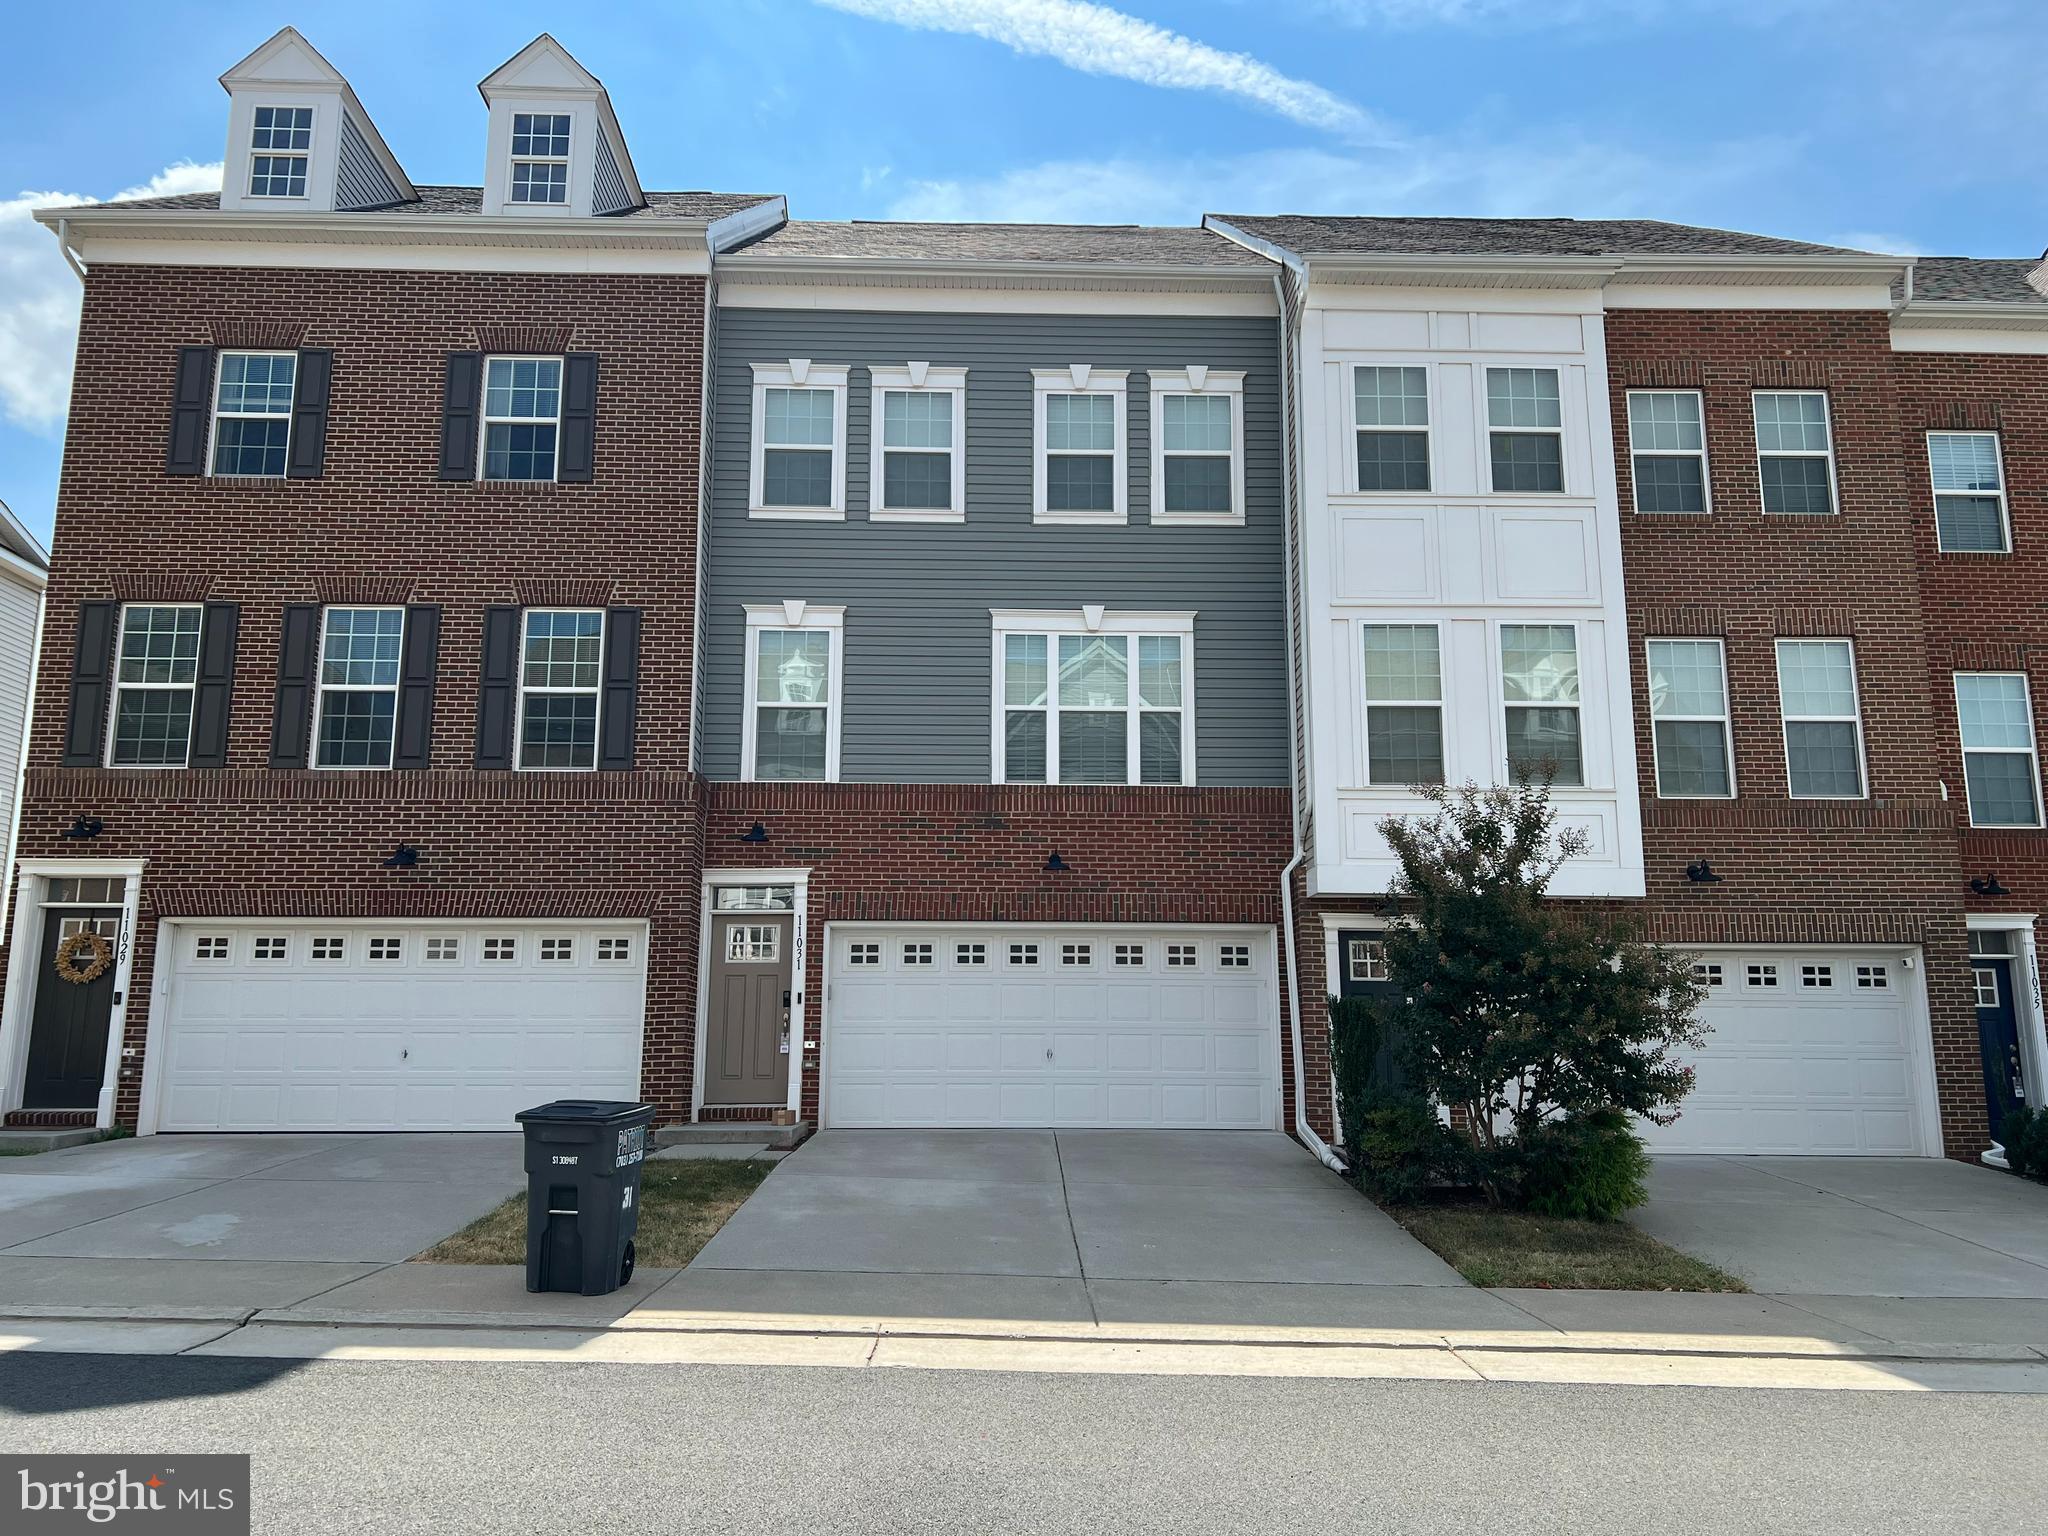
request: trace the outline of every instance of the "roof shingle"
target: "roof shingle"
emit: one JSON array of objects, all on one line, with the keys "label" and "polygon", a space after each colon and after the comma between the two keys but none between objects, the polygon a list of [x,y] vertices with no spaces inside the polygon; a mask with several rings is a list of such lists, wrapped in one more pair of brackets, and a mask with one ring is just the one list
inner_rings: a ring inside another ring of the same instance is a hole
[{"label": "roof shingle", "polygon": [[1582,220],[1566,218],[1457,218],[1218,214],[1214,216],[1251,236],[1299,254],[1469,256],[1788,255],[1865,255],[1870,253],[1741,232],[1647,220]]},{"label": "roof shingle", "polygon": [[2011,303],[2048,306],[2048,288],[2036,287],[2029,277],[2048,272],[2048,260],[2033,258],[1922,257],[1915,261],[1913,276],[1914,301]]},{"label": "roof shingle", "polygon": [[1266,259],[1223,237],[1198,227],[1010,224],[792,221],[742,248],[749,253],[804,258],[886,261],[1027,262],[1202,267],[1242,270],[1268,269]]},{"label": "roof shingle", "polygon": [[[604,217],[627,219],[693,219],[716,220],[771,200],[776,194],[740,194],[688,191],[647,193],[647,206]],[[453,186],[418,186],[419,201],[374,209],[345,211],[357,217],[415,217],[425,215],[476,215],[482,212],[483,190],[479,187]],[[128,210],[218,210],[221,196],[217,192],[197,193],[96,204],[92,207]]]}]

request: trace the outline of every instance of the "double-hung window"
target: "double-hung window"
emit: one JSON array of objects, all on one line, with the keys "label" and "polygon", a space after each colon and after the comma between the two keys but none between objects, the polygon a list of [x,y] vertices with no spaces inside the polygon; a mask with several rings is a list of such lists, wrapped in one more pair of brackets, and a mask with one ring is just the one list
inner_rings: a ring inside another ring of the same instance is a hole
[{"label": "double-hung window", "polygon": [[1124,523],[1127,519],[1127,468],[1126,371],[1101,369],[1082,364],[1061,369],[1034,369],[1034,519],[1041,522],[1086,523]]},{"label": "double-hung window", "polygon": [[742,728],[743,774],[747,779],[830,782],[839,778],[841,652],[844,608],[795,603],[748,607],[745,679],[746,710]]},{"label": "double-hung window", "polygon": [[1777,641],[1777,665],[1790,797],[1854,799],[1864,797],[1860,717],[1852,642],[1847,640],[1803,639]]},{"label": "double-hung window", "polygon": [[302,198],[306,196],[313,121],[313,107],[259,106],[253,110],[249,196],[267,198]]},{"label": "double-hung window", "polygon": [[1557,785],[1577,786],[1584,783],[1580,705],[1580,680],[1575,627],[1570,624],[1503,624],[1500,629],[1507,763],[1512,782],[1527,783],[1546,779]]},{"label": "double-hung window", "polygon": [[568,201],[568,177],[572,118],[567,114],[514,112],[512,124],[509,202],[516,204],[563,205]]},{"label": "double-hung window", "polygon": [[[915,363],[904,366],[870,366],[870,519],[884,521],[963,521],[965,516],[965,445],[964,438],[966,369]],[[829,491],[829,476],[822,487]]]},{"label": "double-hung window", "polygon": [[1935,502],[1938,548],[1943,552],[2004,553],[2010,549],[1999,437],[1992,432],[1931,432],[1927,435],[1929,464]]},{"label": "double-hung window", "polygon": [[558,357],[490,357],[486,361],[481,463],[481,477],[488,481],[554,481],[556,473],[562,390],[562,359]]},{"label": "double-hung window", "polygon": [[1354,369],[1354,403],[1356,442],[1357,488],[1362,492],[1422,492],[1431,489],[1427,371],[1424,367],[1365,366]]},{"label": "double-hung window", "polygon": [[1152,520],[1155,524],[1237,524],[1245,521],[1244,468],[1243,374],[1192,366],[1182,369],[1154,369],[1150,375]]},{"label": "double-hung window", "polygon": [[1561,493],[1564,489],[1561,403],[1558,370],[1544,368],[1488,368],[1487,387],[1492,489],[1498,494]]},{"label": "double-hung window", "polygon": [[298,357],[295,352],[225,351],[219,354],[214,395],[212,473],[218,476],[283,477],[286,473]]},{"label": "double-hung window", "polygon": [[1732,759],[1723,645],[1719,639],[1652,639],[1646,645],[1657,792],[1660,798],[1729,798],[1733,796]]},{"label": "double-hung window", "polygon": [[753,364],[753,420],[750,479],[750,516],[761,517],[841,519],[846,513],[846,408],[849,368],[794,359],[785,363]]},{"label": "double-hung window", "polygon": [[587,770],[596,768],[605,613],[598,609],[528,609],[523,617],[517,765],[522,769]]},{"label": "double-hung window", "polygon": [[996,622],[996,709],[994,749],[998,781],[1017,783],[1183,784],[1193,780],[1193,730],[1191,690],[1192,614],[1103,615],[1099,626],[1090,630],[1085,617],[998,612]]},{"label": "double-hung window", "polygon": [[195,605],[128,605],[122,609],[116,653],[115,691],[107,762],[116,767],[183,767],[188,762],[201,635],[202,607]]},{"label": "double-hung window", "polygon": [[1970,817],[1973,826],[2031,827],[2041,825],[2035,743],[2027,678],[2021,673],[1955,673],[1954,684]]},{"label": "double-hung window", "polygon": [[1635,510],[1639,513],[1705,513],[1711,509],[1705,450],[1702,394],[1695,391],[1630,391],[1627,397]]},{"label": "double-hung window", "polygon": [[405,611],[398,607],[330,607],[324,611],[318,674],[314,765],[322,769],[388,769],[392,764]]},{"label": "double-hung window", "polygon": [[1364,667],[1368,783],[1375,785],[1431,785],[1444,783],[1443,701],[1439,633],[1433,624],[1370,624],[1365,626]]},{"label": "double-hung window", "polygon": [[1755,393],[1752,400],[1764,512],[1791,515],[1826,515],[1836,511],[1828,395],[1817,391]]}]

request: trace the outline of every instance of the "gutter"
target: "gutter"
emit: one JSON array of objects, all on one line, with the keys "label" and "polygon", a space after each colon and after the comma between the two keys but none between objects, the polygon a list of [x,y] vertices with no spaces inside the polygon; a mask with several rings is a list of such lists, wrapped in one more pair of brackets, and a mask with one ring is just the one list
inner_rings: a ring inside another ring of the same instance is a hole
[{"label": "gutter", "polygon": [[64,259],[83,284],[89,272],[70,237],[71,219],[61,216],[51,220],[37,219],[47,224],[53,223]]}]

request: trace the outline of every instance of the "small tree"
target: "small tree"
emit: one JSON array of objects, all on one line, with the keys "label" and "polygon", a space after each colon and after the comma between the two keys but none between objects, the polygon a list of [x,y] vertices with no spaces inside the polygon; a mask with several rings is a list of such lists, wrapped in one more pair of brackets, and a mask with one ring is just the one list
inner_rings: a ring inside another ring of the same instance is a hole
[{"label": "small tree", "polygon": [[1547,901],[1547,887],[1568,858],[1585,850],[1583,833],[1557,830],[1547,784],[1486,788],[1422,787],[1437,813],[1429,819],[1388,818],[1379,825],[1401,868],[1389,891],[1399,920],[1385,935],[1388,971],[1402,993],[1398,1027],[1416,1084],[1455,1112],[1476,1149],[1480,1180],[1496,1200],[1504,1194],[1506,1138],[1529,1147],[1548,1122],[1612,1110],[1667,1125],[1692,1083],[1692,1070],[1672,1058],[1673,1047],[1701,1045],[1707,1030],[1694,1016],[1705,994],[1686,955],[1641,941],[1633,922],[1606,909]]}]

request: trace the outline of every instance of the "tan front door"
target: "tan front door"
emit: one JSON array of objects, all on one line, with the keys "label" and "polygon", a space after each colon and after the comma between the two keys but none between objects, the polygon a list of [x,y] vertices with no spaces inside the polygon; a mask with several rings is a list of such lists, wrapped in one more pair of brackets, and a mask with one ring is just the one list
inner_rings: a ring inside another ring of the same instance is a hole
[{"label": "tan front door", "polygon": [[718,911],[713,914],[707,1042],[703,1102],[707,1105],[785,1105],[787,1098],[791,1007],[793,918],[787,914],[758,911]]}]

